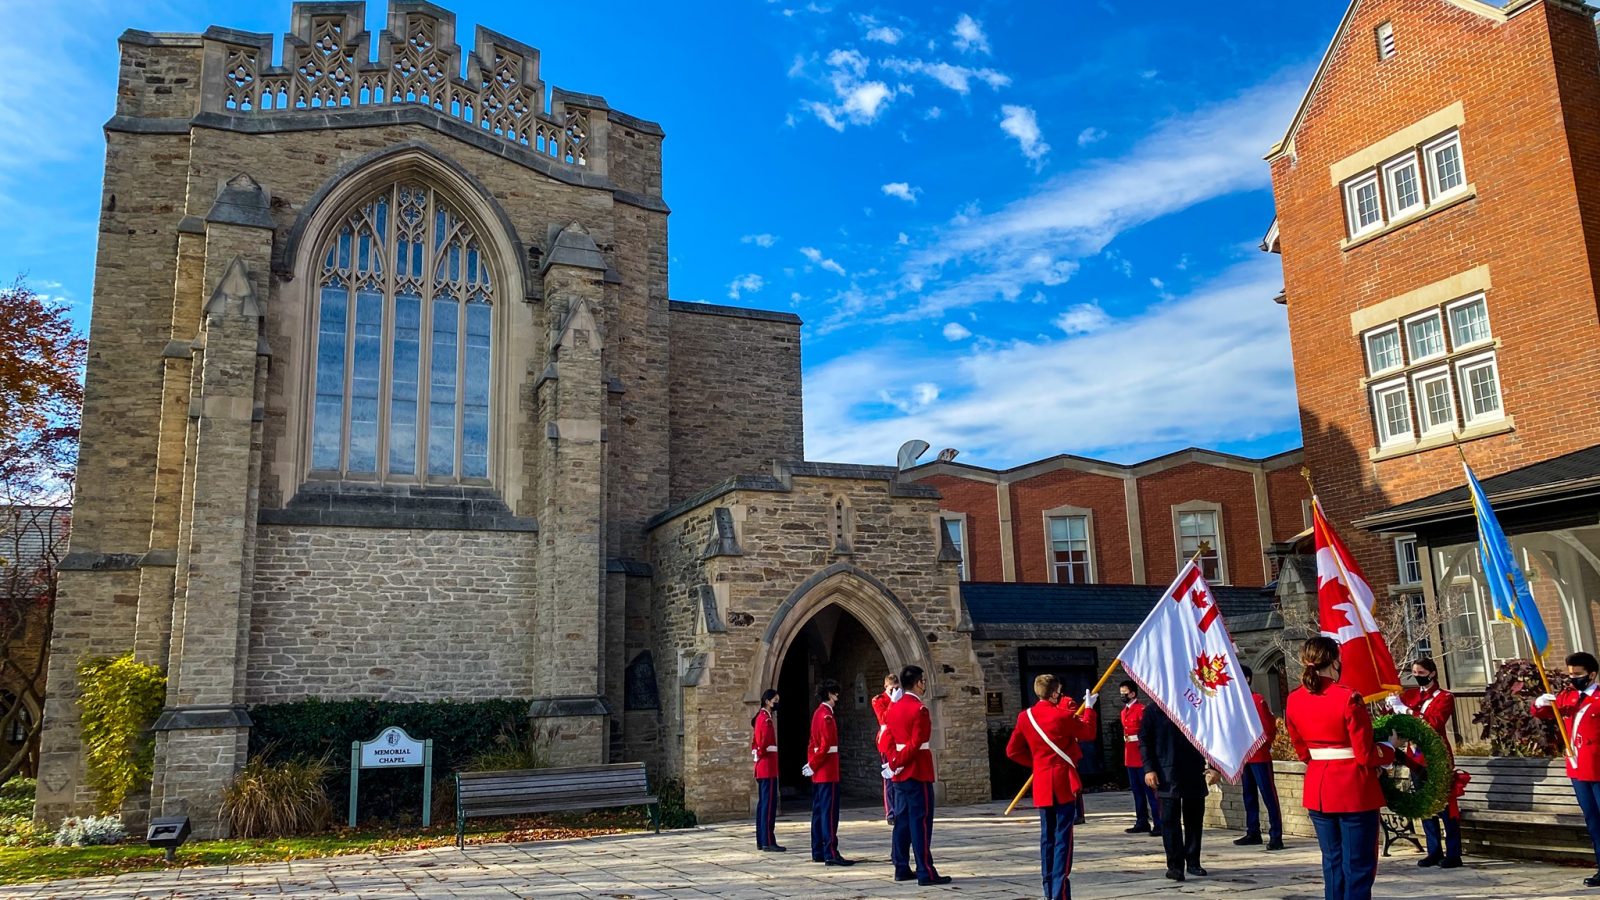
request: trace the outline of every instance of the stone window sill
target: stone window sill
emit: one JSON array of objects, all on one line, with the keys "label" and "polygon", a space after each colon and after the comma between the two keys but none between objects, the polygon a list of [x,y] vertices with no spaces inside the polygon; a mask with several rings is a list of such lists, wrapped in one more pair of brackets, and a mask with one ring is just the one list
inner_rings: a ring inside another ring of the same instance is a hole
[{"label": "stone window sill", "polygon": [[1378,462],[1410,455],[1504,433],[1514,431],[1514,417],[1506,416],[1501,419],[1449,433],[1429,436],[1416,441],[1380,448],[1369,449],[1369,461]]},{"label": "stone window sill", "polygon": [[1389,222],[1382,227],[1355,237],[1343,239],[1340,243],[1341,251],[1348,251],[1380,238],[1414,223],[1473,199],[1477,196],[1475,184],[1469,184],[1457,193],[1443,200]]}]

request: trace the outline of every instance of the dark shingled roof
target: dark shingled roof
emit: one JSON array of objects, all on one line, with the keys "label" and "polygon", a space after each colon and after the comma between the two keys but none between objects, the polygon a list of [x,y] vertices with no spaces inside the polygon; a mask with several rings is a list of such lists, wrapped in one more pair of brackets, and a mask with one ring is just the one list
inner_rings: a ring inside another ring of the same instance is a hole
[{"label": "dark shingled roof", "polygon": [[[974,624],[1061,624],[1080,625],[1141,623],[1167,589],[1166,585],[1059,584],[975,582],[962,582],[961,593]],[[1266,613],[1275,609],[1275,600],[1269,588],[1213,586],[1213,590],[1222,606],[1224,617]]]},{"label": "dark shingled roof", "polygon": [[[1496,511],[1533,502],[1542,502],[1600,492],[1600,444],[1484,479],[1479,481]],[[1473,514],[1464,476],[1462,485],[1429,496],[1394,506],[1359,521],[1358,526],[1374,530],[1385,530],[1426,520],[1469,517]]]}]

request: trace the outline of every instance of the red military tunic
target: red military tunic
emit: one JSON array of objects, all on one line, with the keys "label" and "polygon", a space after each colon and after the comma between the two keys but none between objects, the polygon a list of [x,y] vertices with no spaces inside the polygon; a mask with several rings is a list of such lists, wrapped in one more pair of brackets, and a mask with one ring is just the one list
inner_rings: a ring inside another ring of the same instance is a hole
[{"label": "red military tunic", "polygon": [[1302,803],[1307,809],[1327,813],[1363,812],[1380,809],[1385,803],[1376,771],[1394,760],[1393,748],[1375,743],[1370,714],[1360,695],[1350,688],[1322,678],[1322,693],[1314,694],[1301,687],[1291,693],[1286,704],[1286,727],[1299,758],[1307,763]]},{"label": "red military tunic", "polygon": [[837,725],[831,705],[825,702],[817,707],[812,718],[807,754],[808,763],[813,771],[811,778],[814,783],[835,783],[840,781],[839,744]]},{"label": "red military tunic", "polygon": [[1600,691],[1592,685],[1583,693],[1568,689],[1559,694],[1553,707],[1535,707],[1532,711],[1535,717],[1548,720],[1555,718],[1555,709],[1560,711],[1571,746],[1571,752],[1566,761],[1567,773],[1571,779],[1583,781],[1600,781]]},{"label": "red military tunic", "polygon": [[872,707],[879,726],[876,742],[876,746],[881,757],[887,757],[889,744],[888,735],[887,716],[893,702],[887,693],[881,693],[872,698]]},{"label": "red military tunic", "polygon": [[1249,763],[1267,763],[1272,761],[1272,746],[1277,733],[1276,717],[1272,714],[1262,694],[1252,692],[1252,696],[1261,722],[1265,738],[1260,748],[1245,761]]},{"label": "red military tunic", "polygon": [[753,732],[751,747],[755,763],[754,770],[756,779],[775,778],[779,776],[777,739],[774,719],[770,711],[764,708],[757,711]]},{"label": "red military tunic", "polygon": [[1124,705],[1119,715],[1123,731],[1124,766],[1134,768],[1143,768],[1143,761],[1139,743],[1139,730],[1145,708],[1141,700],[1133,703]]},{"label": "red military tunic", "polygon": [[1426,691],[1417,688],[1407,689],[1401,696],[1401,702],[1406,706],[1409,713],[1421,719],[1435,731],[1445,743],[1447,748],[1451,747],[1448,725],[1454,714],[1454,697],[1451,693],[1433,685]]},{"label": "red military tunic", "polygon": [[[1064,702],[1060,707],[1042,699],[1030,709],[1019,713],[1017,723],[1006,748],[1007,757],[1020,764],[1030,767],[1033,773],[1033,800],[1035,807],[1041,809],[1056,805],[1074,802],[1083,787],[1076,765],[1082,754],[1077,741],[1092,738],[1096,731],[1088,718],[1073,714],[1071,702]],[[1056,752],[1056,748],[1067,755],[1065,759]]]},{"label": "red military tunic", "polygon": [[933,759],[929,743],[931,736],[931,717],[926,707],[915,694],[907,690],[891,707],[887,716],[888,761],[895,782],[912,781],[935,782]]}]

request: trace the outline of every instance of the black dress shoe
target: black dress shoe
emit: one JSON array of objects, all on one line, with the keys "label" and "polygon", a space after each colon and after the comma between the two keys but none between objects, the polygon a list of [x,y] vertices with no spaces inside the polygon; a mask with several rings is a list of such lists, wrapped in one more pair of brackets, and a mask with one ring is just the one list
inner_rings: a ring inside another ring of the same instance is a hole
[{"label": "black dress shoe", "polygon": [[786,852],[786,848],[780,845],[774,844],[761,848],[765,852]]},{"label": "black dress shoe", "polygon": [[1159,830],[1153,829],[1148,833],[1153,837],[1158,839],[1163,836],[1163,832]]},{"label": "black dress shoe", "polygon": [[898,882],[909,881],[915,880],[916,876],[912,870],[897,870],[894,874],[894,880]]},{"label": "black dress shoe", "polygon": [[1183,871],[1171,869],[1167,869],[1165,873],[1165,877],[1172,880],[1182,882],[1187,880]]},{"label": "black dress shoe", "polygon": [[1270,841],[1265,848],[1268,851],[1276,851],[1286,849],[1282,839]]},{"label": "black dress shoe", "polygon": [[1190,865],[1185,868],[1188,874],[1196,876],[1204,876],[1208,875],[1207,870],[1201,866],[1197,865]]},{"label": "black dress shoe", "polygon": [[1439,867],[1442,869],[1450,869],[1462,867],[1463,863],[1462,859],[1458,856],[1447,856],[1440,862]]},{"label": "black dress shoe", "polygon": [[1597,872],[1595,875],[1585,878],[1583,882],[1584,886],[1589,887],[1600,887],[1600,872]]},{"label": "black dress shoe", "polygon": [[1148,826],[1140,826],[1136,825],[1136,826],[1125,829],[1123,833],[1130,834],[1148,833],[1150,829]]},{"label": "black dress shoe", "polygon": [[934,886],[948,884],[953,880],[951,876],[937,875],[927,879],[917,879],[918,886]]},{"label": "black dress shoe", "polygon": [[1432,867],[1439,866],[1442,860],[1441,856],[1429,854],[1417,862],[1418,867]]},{"label": "black dress shoe", "polygon": [[1234,840],[1232,844],[1240,846],[1261,845],[1263,841],[1260,834],[1250,834],[1248,833],[1243,836]]},{"label": "black dress shoe", "polygon": [[826,862],[826,859],[821,857],[812,857],[811,861],[815,863],[822,863]]},{"label": "black dress shoe", "polygon": [[855,865],[855,861],[840,857],[825,860],[825,865],[830,866],[841,866],[846,867]]}]

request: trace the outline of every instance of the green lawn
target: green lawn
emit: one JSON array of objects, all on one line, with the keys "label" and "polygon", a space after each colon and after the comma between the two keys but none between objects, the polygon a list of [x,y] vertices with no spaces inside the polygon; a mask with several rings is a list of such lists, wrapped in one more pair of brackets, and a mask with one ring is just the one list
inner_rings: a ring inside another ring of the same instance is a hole
[{"label": "green lawn", "polygon": [[[404,831],[346,831],[314,836],[276,839],[241,839],[192,842],[179,849],[178,867],[256,863],[368,853],[387,853],[454,845],[454,824]],[[121,845],[74,848],[0,848],[0,884],[87,877],[166,868],[162,851],[135,842]],[[468,843],[493,843],[561,839],[644,830],[647,817],[632,810],[565,816],[552,816],[503,823],[467,833]]]}]

